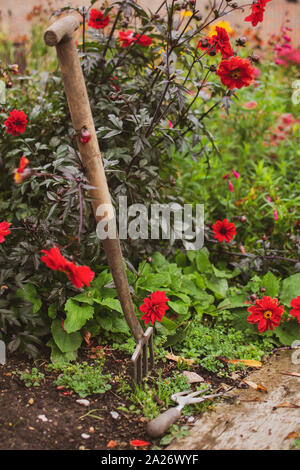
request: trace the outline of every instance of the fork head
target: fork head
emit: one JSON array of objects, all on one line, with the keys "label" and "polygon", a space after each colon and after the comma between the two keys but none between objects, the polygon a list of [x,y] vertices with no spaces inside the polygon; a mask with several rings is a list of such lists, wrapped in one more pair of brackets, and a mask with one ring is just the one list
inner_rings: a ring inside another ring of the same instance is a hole
[{"label": "fork head", "polygon": [[202,395],[200,397],[198,396],[209,390],[209,388],[208,388],[194,392],[190,390],[177,393],[172,395],[171,398],[172,400],[177,402],[181,408],[182,407],[186,405],[203,401],[206,397]]},{"label": "fork head", "polygon": [[[148,371],[153,369],[154,365],[154,360],[153,337],[153,328],[149,326],[137,343],[135,350],[131,358],[132,363],[133,367],[133,380],[137,383],[141,383],[143,378],[148,375]],[[149,364],[148,361],[148,348],[149,350]]]},{"label": "fork head", "polygon": [[177,393],[172,395],[171,398],[172,400],[177,402],[178,404],[178,408],[182,409],[185,405],[196,403],[198,403],[207,399],[208,399],[220,396],[226,396],[226,393],[217,393],[198,396],[201,394],[208,391],[211,388],[205,388],[207,389],[200,390],[195,392],[187,391]]}]

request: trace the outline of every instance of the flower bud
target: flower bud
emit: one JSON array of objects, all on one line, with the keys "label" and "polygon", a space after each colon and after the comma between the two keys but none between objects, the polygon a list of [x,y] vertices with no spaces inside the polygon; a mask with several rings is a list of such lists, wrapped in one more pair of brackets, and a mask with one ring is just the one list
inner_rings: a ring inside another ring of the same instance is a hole
[{"label": "flower bud", "polygon": [[21,173],[16,170],[14,172],[14,180],[16,184],[21,184],[27,179],[31,176],[32,172],[33,171],[29,168],[25,168]]},{"label": "flower bud", "polygon": [[205,38],[201,39],[200,40],[201,47],[205,48],[208,47],[209,43],[209,41]]},{"label": "flower bud", "polygon": [[216,54],[216,50],[214,49],[212,49],[207,53],[211,56],[215,56]]},{"label": "flower bud", "polygon": [[9,67],[10,71],[11,69],[15,75],[17,75],[19,70],[18,64],[12,64],[14,65],[10,65]]},{"label": "flower bud", "polygon": [[91,138],[91,135],[87,128],[82,128],[81,131],[80,141],[83,145],[84,144],[88,143]]},{"label": "flower bud", "polygon": [[258,63],[260,61],[260,57],[256,54],[252,54],[252,56],[250,56],[250,60],[255,63]]},{"label": "flower bud", "polygon": [[246,42],[247,42],[247,38],[245,37],[241,37],[236,40],[236,45],[239,46],[243,46],[241,47],[245,46]]}]

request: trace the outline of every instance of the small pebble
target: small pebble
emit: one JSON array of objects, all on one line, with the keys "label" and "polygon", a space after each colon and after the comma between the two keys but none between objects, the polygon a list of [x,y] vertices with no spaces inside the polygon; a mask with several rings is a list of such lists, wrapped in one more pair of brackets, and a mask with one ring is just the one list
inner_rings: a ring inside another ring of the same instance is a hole
[{"label": "small pebble", "polygon": [[81,436],[83,439],[89,439],[90,437],[90,435],[85,433],[82,433]]},{"label": "small pebble", "polygon": [[114,411],[111,411],[110,413],[113,419],[115,419],[115,420],[119,418],[120,415],[118,415],[120,414]]},{"label": "small pebble", "polygon": [[195,421],[195,417],[194,416],[190,416],[189,418],[188,416],[187,422],[190,423],[194,422]]},{"label": "small pebble", "polygon": [[92,435],[95,431],[95,428],[91,426],[89,429],[89,431]]},{"label": "small pebble", "polygon": [[48,422],[48,418],[44,415],[38,415],[38,419],[39,419],[44,422]]},{"label": "small pebble", "polygon": [[28,401],[28,404],[31,405],[34,403],[34,399],[32,398],[31,397]]},{"label": "small pebble", "polygon": [[192,384],[193,383],[195,383],[204,382],[204,378],[198,374],[194,372],[187,371],[183,371],[183,373],[182,375],[187,378],[188,382]]},{"label": "small pebble", "polygon": [[234,372],[232,372],[231,377],[233,380],[239,380],[239,378],[240,378],[238,374]]},{"label": "small pebble", "polygon": [[90,405],[90,401],[85,399],[77,399],[76,402],[77,403],[83,406],[88,407]]}]

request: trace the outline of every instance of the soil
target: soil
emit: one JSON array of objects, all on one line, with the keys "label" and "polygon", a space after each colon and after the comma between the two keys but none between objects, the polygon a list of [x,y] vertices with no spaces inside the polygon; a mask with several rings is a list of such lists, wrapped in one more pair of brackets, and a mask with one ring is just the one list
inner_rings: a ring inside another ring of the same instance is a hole
[{"label": "soil", "polygon": [[[9,356],[5,365],[0,365],[0,450],[98,450],[111,449],[118,450],[135,449],[129,442],[135,439],[143,440],[149,443],[148,449],[160,442],[150,439],[146,432],[146,425],[147,421],[143,416],[118,410],[119,406],[128,407],[132,404],[118,392],[120,385],[118,378],[130,369],[130,357],[113,350],[107,349],[104,373],[109,372],[113,377],[111,389],[104,394],[96,394],[86,397],[90,403],[88,408],[75,402],[80,398],[75,392],[58,389],[53,383],[59,373],[47,370],[49,359],[45,353],[40,359],[34,361],[20,355]],[[40,386],[27,388],[13,371],[19,370],[31,372],[32,367],[37,367],[39,371],[45,374],[44,382]],[[232,386],[238,384],[241,380],[225,379],[219,379],[196,365],[192,370],[211,383],[214,389],[218,389],[226,383]],[[162,368],[162,377],[169,377],[177,367],[173,362],[158,363],[152,374],[154,378],[158,369]],[[87,361],[90,365],[93,361],[88,349],[82,350],[80,360]],[[120,416],[115,420],[109,412],[116,411]],[[133,385],[129,375],[126,382]],[[181,424],[186,424],[185,418],[181,417]],[[81,436],[86,434],[90,437],[86,439]],[[38,417],[44,414],[44,418]]]}]

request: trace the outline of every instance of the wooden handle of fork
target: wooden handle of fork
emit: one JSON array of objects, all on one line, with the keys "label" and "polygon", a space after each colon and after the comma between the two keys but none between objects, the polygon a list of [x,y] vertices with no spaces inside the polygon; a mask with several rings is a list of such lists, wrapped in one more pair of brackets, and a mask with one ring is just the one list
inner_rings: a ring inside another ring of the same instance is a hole
[{"label": "wooden handle of fork", "polygon": [[166,432],[172,424],[174,424],[179,418],[181,414],[177,407],[172,407],[151,421],[147,425],[147,432],[150,437],[156,438],[160,436]]},{"label": "wooden handle of fork", "polygon": [[[54,22],[46,31],[44,37],[46,44],[50,46],[56,46],[58,60],[74,129],[79,133],[76,137],[83,165],[85,167],[90,186],[92,187],[89,192],[92,199],[92,205],[96,221],[111,223],[115,222],[115,216],[105,174],[90,105],[83,74],[73,35],[74,31],[79,27],[79,20],[71,15]],[[118,236],[116,232],[114,236],[101,240],[109,263],[124,315],[134,337],[138,341],[143,335],[143,330],[135,314],[123,260]],[[80,132],[83,127],[89,131],[91,138],[87,143],[82,143],[80,139]],[[96,212],[100,205],[108,208],[100,214]]]}]

